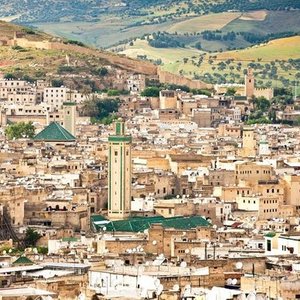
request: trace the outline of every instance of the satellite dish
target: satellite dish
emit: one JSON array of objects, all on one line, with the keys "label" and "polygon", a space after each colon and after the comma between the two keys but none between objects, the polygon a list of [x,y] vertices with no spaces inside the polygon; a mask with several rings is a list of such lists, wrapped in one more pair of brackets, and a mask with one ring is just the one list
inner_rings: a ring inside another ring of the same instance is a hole
[{"label": "satellite dish", "polygon": [[183,260],[180,264],[180,267],[184,267],[183,268],[187,267],[187,263],[184,261]]},{"label": "satellite dish", "polygon": [[185,252],[187,254],[191,251],[188,249],[186,249]]},{"label": "satellite dish", "polygon": [[237,283],[237,279],[235,277],[232,281],[232,285],[236,285]]},{"label": "satellite dish", "polygon": [[175,291],[179,291],[180,288],[178,284],[175,284],[173,287],[174,292]]},{"label": "satellite dish", "polygon": [[152,244],[155,245],[157,245],[157,241],[155,240],[153,240]]},{"label": "satellite dish", "polygon": [[241,262],[237,262],[235,266],[237,270],[238,268],[238,270],[242,269],[243,265],[243,263]]},{"label": "satellite dish", "polygon": [[232,285],[232,279],[230,278],[229,277],[226,281],[227,286],[228,285]]}]

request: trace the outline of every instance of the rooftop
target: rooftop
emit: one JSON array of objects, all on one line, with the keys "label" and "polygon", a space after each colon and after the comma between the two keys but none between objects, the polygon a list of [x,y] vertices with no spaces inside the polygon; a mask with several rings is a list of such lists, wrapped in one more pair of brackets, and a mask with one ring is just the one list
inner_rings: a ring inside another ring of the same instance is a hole
[{"label": "rooftop", "polygon": [[105,219],[101,216],[92,216],[91,221],[95,229],[98,230],[105,228],[106,231],[134,232],[142,232],[147,229],[153,224],[161,224],[165,228],[170,228],[181,229],[185,230],[195,228],[201,226],[210,226],[210,223],[200,216],[196,216],[186,217],[180,216],[168,218],[164,218],[163,216],[143,217],[133,217],[125,220],[111,221]]},{"label": "rooftop", "polygon": [[75,141],[76,138],[69,132],[58,123],[56,122],[52,122],[45,128],[34,137],[34,140],[53,141],[64,141],[66,142]]}]

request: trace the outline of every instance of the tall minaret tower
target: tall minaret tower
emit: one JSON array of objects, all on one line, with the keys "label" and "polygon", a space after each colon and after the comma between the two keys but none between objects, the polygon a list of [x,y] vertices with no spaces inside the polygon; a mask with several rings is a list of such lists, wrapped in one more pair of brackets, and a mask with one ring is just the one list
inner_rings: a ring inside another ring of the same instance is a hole
[{"label": "tall minaret tower", "polygon": [[253,73],[252,68],[249,67],[247,70],[247,74],[245,76],[245,95],[247,98],[251,98],[254,94],[255,85],[255,81]]},{"label": "tall minaret tower", "polygon": [[76,136],[76,103],[70,102],[64,102],[63,105],[63,127],[67,130],[74,136]]},{"label": "tall minaret tower", "polygon": [[127,218],[130,214],[131,206],[131,188],[132,172],[131,149],[131,145],[132,137],[129,135],[125,135],[125,125],[124,120],[120,119],[115,122],[115,134],[109,136],[108,140],[109,144],[109,159],[108,163],[109,171],[108,205],[108,215],[109,219],[115,220]]}]

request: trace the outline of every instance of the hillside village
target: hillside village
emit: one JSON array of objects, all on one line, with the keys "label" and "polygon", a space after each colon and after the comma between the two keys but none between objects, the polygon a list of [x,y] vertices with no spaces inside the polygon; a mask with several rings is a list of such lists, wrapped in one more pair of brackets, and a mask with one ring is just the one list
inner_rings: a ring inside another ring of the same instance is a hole
[{"label": "hillside village", "polygon": [[209,85],[165,72],[151,64],[56,40],[36,41],[15,34],[2,41],[2,47],[65,51],[61,65],[68,69],[73,63],[66,52],[71,51],[104,59],[105,75],[90,77],[106,87],[96,91],[75,88],[66,78],[77,76],[79,81],[82,74],[72,74],[72,69],[48,78],[28,81],[2,71],[0,84],[0,299],[254,299],[299,299],[300,245],[300,184],[299,137],[300,98],[289,94],[285,89],[257,88],[252,68],[248,68],[242,84]]}]

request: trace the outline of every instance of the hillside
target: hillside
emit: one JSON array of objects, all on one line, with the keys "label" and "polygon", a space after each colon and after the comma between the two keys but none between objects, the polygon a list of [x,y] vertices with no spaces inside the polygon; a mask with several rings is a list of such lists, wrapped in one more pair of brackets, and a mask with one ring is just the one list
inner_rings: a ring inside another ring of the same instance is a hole
[{"label": "hillside", "polygon": [[226,83],[243,82],[244,70],[249,66],[253,67],[257,80],[258,86],[284,86],[289,85],[293,86],[300,78],[300,36],[296,36],[274,40],[267,43],[241,50],[210,53],[190,48],[165,49],[150,47],[146,40],[137,40],[133,46],[126,46],[126,49],[121,52],[131,57],[141,57],[156,60],[161,57],[162,68],[170,72],[183,75],[192,78],[200,79],[210,83]]},{"label": "hillside", "polygon": [[85,46],[75,41],[67,40],[62,40],[52,36],[39,33],[29,29],[1,22],[0,29],[7,34],[0,37],[0,71],[7,78],[22,78],[30,81],[41,79],[52,80],[56,78],[63,79],[64,83],[67,81],[74,86],[84,90],[95,90],[111,88],[116,84],[116,75],[121,73],[126,77],[126,73],[138,73],[152,76],[157,76],[162,83],[173,83],[179,85],[186,85],[192,88],[201,88],[209,86],[198,80],[196,81],[162,71],[155,65],[149,62],[135,59],[105,51]]},{"label": "hillside", "polygon": [[[262,0],[258,1],[246,0],[210,0],[206,1],[198,0],[80,0],[73,1],[63,0],[46,0],[42,1],[34,0],[21,1],[13,0],[0,0],[0,18],[21,24],[36,27],[48,33],[81,41],[91,46],[101,47],[109,47],[153,32],[164,31],[184,35],[175,37],[190,46],[200,41],[206,51],[215,51],[238,47],[246,47],[252,44],[239,37],[233,42],[229,41],[211,41],[203,40],[200,36],[198,39],[191,37],[187,40],[185,35],[198,33],[204,30],[222,30],[226,32],[243,30],[244,27],[250,33],[261,17],[259,11],[267,11],[274,12],[272,21],[267,20],[265,24],[263,18],[261,23],[262,27],[252,32],[264,33],[264,27],[268,28],[266,33],[274,33],[286,31],[299,32],[299,14],[300,2],[292,0]],[[279,18],[276,14],[278,12],[282,14]],[[266,19],[268,19],[270,13],[266,13]],[[280,22],[280,26],[276,26],[276,22]],[[291,16],[294,11],[295,16]]]}]

